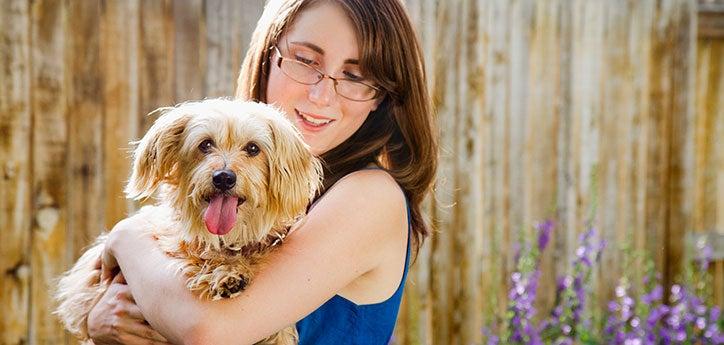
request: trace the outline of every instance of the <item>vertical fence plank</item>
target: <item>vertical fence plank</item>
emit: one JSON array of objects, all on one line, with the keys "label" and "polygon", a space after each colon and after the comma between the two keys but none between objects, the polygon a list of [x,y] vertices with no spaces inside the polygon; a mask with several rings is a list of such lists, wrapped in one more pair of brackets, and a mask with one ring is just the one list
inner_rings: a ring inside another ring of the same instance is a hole
[{"label": "vertical fence plank", "polygon": [[200,99],[205,95],[204,75],[206,70],[206,56],[205,52],[206,46],[206,24],[203,15],[203,0],[175,0],[173,4],[174,32],[174,76],[175,102]]},{"label": "vertical fence plank", "polygon": [[[558,156],[563,153],[558,145],[563,117],[560,104],[564,101],[562,90],[564,83],[561,79],[563,70],[569,67],[561,63],[563,51],[561,46],[564,39],[561,24],[564,14],[562,1],[548,1],[528,3],[525,7],[533,7],[529,23],[521,28],[531,28],[523,33],[530,36],[529,40],[523,41],[529,50],[526,55],[527,74],[521,82],[521,89],[526,90],[524,96],[512,102],[526,104],[520,108],[525,120],[514,127],[520,127],[523,132],[523,153],[519,160],[522,162],[521,181],[516,182],[523,185],[522,213],[520,223],[528,239],[534,243],[535,236],[533,225],[547,218],[554,218],[560,207],[557,203],[558,186],[551,181],[558,181]],[[540,277],[539,286],[542,291],[553,291],[556,285],[555,277],[557,273],[552,260],[551,250],[541,257],[541,268],[547,273]],[[554,296],[548,293],[538,294],[537,306],[542,310],[548,310],[553,303]],[[562,228],[558,226],[555,231],[562,232]]]},{"label": "vertical fence plank", "polygon": [[31,51],[32,75],[31,83],[32,87],[33,145],[32,159],[33,179],[33,224],[31,236],[32,245],[31,254],[31,291],[29,343],[47,343],[60,344],[65,342],[65,336],[61,326],[51,313],[53,304],[49,293],[52,289],[53,280],[65,269],[68,255],[67,246],[69,241],[66,223],[67,215],[67,204],[66,165],[67,153],[66,148],[68,143],[65,94],[67,90],[66,81],[64,22],[66,14],[64,3],[56,1],[38,1],[32,3],[31,38],[33,46]]},{"label": "vertical fence plank", "polygon": [[139,110],[133,114],[137,117],[138,127],[133,139],[137,139],[143,135],[151,125],[153,119],[146,115],[160,107],[173,105],[175,94],[173,86],[174,68],[174,46],[173,3],[169,0],[140,1],[140,35],[138,75]]},{"label": "vertical fence plank", "polygon": [[[697,44],[696,83],[696,114],[692,124],[694,128],[694,159],[693,166],[689,166],[694,175],[694,185],[690,195],[692,214],[692,221],[691,230],[697,232],[713,232],[724,233],[724,167],[724,145],[721,145],[721,140],[724,136],[724,65],[721,58],[724,54],[724,39],[720,38],[700,37]],[[714,302],[724,309],[724,261],[714,262],[713,272],[715,277],[713,282]]]},{"label": "vertical fence plank", "polygon": [[[506,27],[509,23],[508,7],[504,1],[485,2],[481,11],[481,17],[485,19],[481,28],[481,36],[485,43],[483,60],[484,108],[484,119],[485,143],[488,159],[483,163],[486,170],[483,189],[487,191],[488,198],[484,205],[484,235],[485,247],[490,259],[484,280],[490,289],[486,314],[498,315],[506,308],[506,301],[508,277],[511,268],[509,258],[504,254],[507,250],[511,235],[508,231],[510,203],[506,186],[509,180],[507,155],[508,143],[508,120],[505,116],[508,112],[510,107],[507,78],[509,71],[510,57],[507,53],[509,39]],[[493,319],[489,316],[488,322]]]},{"label": "vertical fence plank", "polygon": [[27,1],[0,1],[0,84],[0,216],[0,229],[2,229],[2,239],[0,243],[0,310],[4,311],[0,323],[0,343],[13,345],[28,343],[30,288],[30,259],[29,254],[31,218],[31,147],[30,76],[30,41],[29,32],[30,6]]},{"label": "vertical fence plank", "polygon": [[[665,252],[661,247],[665,240],[666,224],[666,210],[662,201],[667,199],[668,173],[666,169],[669,165],[669,148],[661,138],[669,138],[671,134],[671,110],[672,106],[669,91],[671,87],[672,64],[670,51],[673,49],[670,38],[672,28],[668,20],[671,16],[672,6],[671,1],[665,1],[654,9],[654,22],[650,34],[652,45],[651,69],[658,72],[649,74],[651,88],[649,97],[651,101],[647,120],[647,146],[646,213],[647,249],[653,256],[655,267],[661,272],[665,267]],[[671,278],[664,274],[665,281]]]},{"label": "vertical fence plank", "polygon": [[221,0],[206,0],[204,4],[204,12],[206,16],[206,52],[207,70],[205,74],[205,96],[216,97],[229,96],[234,89],[234,83],[236,79],[233,75],[235,68],[232,52],[240,43],[235,41],[235,33],[240,25],[241,12],[247,4],[240,2],[232,2]]},{"label": "vertical fence plank", "polygon": [[455,41],[457,72],[455,94],[458,119],[456,125],[454,155],[456,159],[456,184],[459,186],[456,191],[458,202],[466,207],[455,207],[457,220],[455,245],[460,269],[461,287],[456,309],[460,310],[461,325],[459,342],[465,344],[478,343],[482,341],[482,321],[483,295],[480,289],[482,277],[483,215],[480,211],[483,206],[482,196],[483,150],[483,142],[479,139],[482,135],[482,103],[476,102],[481,92],[478,76],[479,72],[475,46],[478,40],[476,27],[477,7],[475,1],[462,1],[458,9],[457,35]]},{"label": "vertical fence plank", "polygon": [[243,57],[246,52],[254,26],[249,24],[255,22],[261,15],[264,3],[263,1],[246,1],[242,2],[221,0],[207,0],[205,4],[206,24],[206,53],[207,69],[205,75],[205,97],[230,97],[234,94],[236,80],[238,75]]},{"label": "vertical fence plank", "polygon": [[432,283],[431,290],[433,302],[433,319],[437,322],[433,340],[433,344],[454,342],[453,336],[458,333],[454,328],[459,322],[459,313],[454,308],[453,303],[458,294],[459,277],[457,267],[453,265],[454,217],[455,183],[454,158],[453,154],[456,119],[454,112],[454,78],[454,63],[447,60],[455,48],[451,45],[455,40],[455,32],[451,24],[456,15],[454,5],[450,3],[438,3],[436,25],[438,29],[434,39],[435,44],[434,53],[435,65],[432,88],[433,100],[438,116],[441,136],[440,141],[440,163],[435,193],[436,206],[433,216],[435,227],[438,231],[432,239],[432,263],[431,267]]},{"label": "vertical fence plank", "polygon": [[67,171],[66,180],[68,200],[67,208],[69,217],[68,224],[70,240],[67,257],[69,266],[81,255],[82,251],[104,228],[103,222],[106,202],[103,177],[105,173],[113,175],[114,171],[104,171],[103,160],[103,88],[100,65],[100,21],[103,15],[102,8],[107,3],[91,2],[79,2],[69,1],[68,6],[68,16],[73,19],[68,22],[68,29],[66,51],[69,87],[66,93],[68,102],[68,158],[65,164]]},{"label": "vertical fence plank", "polygon": [[100,25],[99,47],[94,47],[99,53],[100,61],[96,62],[103,78],[101,85],[102,94],[98,94],[105,102],[92,105],[99,114],[101,109],[104,115],[99,120],[103,128],[103,154],[102,169],[104,177],[103,184],[105,194],[104,227],[109,230],[113,225],[126,216],[128,212],[134,209],[133,203],[125,198],[123,191],[130,170],[129,151],[129,141],[138,136],[139,86],[139,63],[138,50],[140,43],[140,6],[138,0],[129,1],[111,1],[104,3],[101,19],[96,25]]},{"label": "vertical fence plank", "polygon": [[[430,224],[432,228],[432,232],[418,254],[415,261],[408,274],[408,282],[405,287],[398,325],[395,330],[394,337],[394,343],[407,345],[420,344],[433,344],[433,313],[432,276],[432,241],[438,234],[437,229],[430,218]],[[433,93],[432,83],[434,79],[435,61],[432,57],[434,53],[436,28],[436,8],[437,4],[435,0],[425,0],[421,1],[407,2],[407,7],[420,39],[421,48],[426,64],[426,77],[428,82],[429,92]],[[436,203],[434,196],[430,196],[424,203],[424,213],[429,216],[433,214]]]},{"label": "vertical fence plank", "polygon": [[665,266],[662,270],[670,285],[679,279],[684,267],[683,256],[686,231],[692,231],[691,192],[693,188],[694,175],[689,167],[693,167],[694,152],[693,123],[695,116],[695,70],[696,36],[696,6],[695,2],[674,1],[670,19],[672,29],[669,37],[672,47],[670,52],[672,65],[671,84],[671,135],[668,139],[669,149],[669,165],[667,169],[669,173],[668,194],[665,207],[667,211],[667,227],[665,237],[666,256]]},{"label": "vertical fence plank", "polygon": [[583,231],[587,221],[593,221],[593,210],[596,209],[599,160],[599,148],[600,126],[598,121],[600,116],[601,96],[597,91],[603,78],[602,63],[602,52],[605,48],[604,43],[604,20],[603,16],[605,3],[601,1],[574,1],[570,14],[574,16],[571,20],[572,31],[570,75],[572,87],[570,99],[570,118],[568,135],[570,161],[567,165],[566,172],[570,181],[566,191],[566,213],[560,232],[553,237],[555,250],[556,270],[559,274],[571,273],[571,265],[578,242],[578,234]]}]

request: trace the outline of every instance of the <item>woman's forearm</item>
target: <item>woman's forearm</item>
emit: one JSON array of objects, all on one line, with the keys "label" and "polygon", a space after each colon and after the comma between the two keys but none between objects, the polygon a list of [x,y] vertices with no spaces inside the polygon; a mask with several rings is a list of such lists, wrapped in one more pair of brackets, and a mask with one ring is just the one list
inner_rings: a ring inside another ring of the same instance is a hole
[{"label": "woman's forearm", "polygon": [[171,342],[177,344],[183,344],[198,325],[200,310],[200,301],[186,288],[182,277],[171,268],[172,260],[163,253],[148,234],[138,231],[128,231],[112,236],[109,240],[112,253],[116,258],[130,288],[135,301],[140,308],[144,316],[154,329],[165,336]]}]

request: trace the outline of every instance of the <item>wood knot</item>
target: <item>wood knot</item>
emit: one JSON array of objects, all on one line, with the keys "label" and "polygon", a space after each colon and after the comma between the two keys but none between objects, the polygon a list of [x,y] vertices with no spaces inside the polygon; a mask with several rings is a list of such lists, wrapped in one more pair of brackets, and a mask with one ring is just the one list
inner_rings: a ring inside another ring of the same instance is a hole
[{"label": "wood knot", "polygon": [[21,281],[24,281],[28,279],[30,275],[30,269],[28,265],[22,262],[18,262],[16,265],[6,270],[5,274],[14,278]]},{"label": "wood knot", "polygon": [[54,229],[58,222],[60,217],[60,212],[58,208],[49,206],[47,206],[40,209],[36,214],[36,222],[41,232],[46,234],[50,233]]},{"label": "wood knot", "polygon": [[10,161],[6,162],[3,169],[3,178],[6,180],[10,180],[16,177],[18,168],[14,161]]}]

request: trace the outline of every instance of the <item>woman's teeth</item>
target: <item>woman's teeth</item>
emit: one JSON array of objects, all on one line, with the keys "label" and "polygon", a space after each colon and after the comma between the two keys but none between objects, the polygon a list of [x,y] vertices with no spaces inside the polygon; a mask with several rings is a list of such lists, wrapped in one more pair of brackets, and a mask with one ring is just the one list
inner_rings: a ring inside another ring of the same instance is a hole
[{"label": "woman's teeth", "polygon": [[299,113],[303,120],[313,125],[318,126],[322,126],[327,124],[333,121],[332,119],[319,119],[307,116],[301,113]]}]

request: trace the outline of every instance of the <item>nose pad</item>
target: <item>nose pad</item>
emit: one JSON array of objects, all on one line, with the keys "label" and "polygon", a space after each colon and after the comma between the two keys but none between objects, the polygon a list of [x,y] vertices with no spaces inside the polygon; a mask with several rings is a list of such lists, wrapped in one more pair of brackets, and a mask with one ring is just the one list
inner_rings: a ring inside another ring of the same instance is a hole
[{"label": "nose pad", "polygon": [[226,191],[234,187],[236,180],[236,176],[232,170],[226,169],[221,170],[216,170],[213,174],[212,180],[215,187],[221,191]]}]

